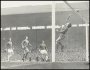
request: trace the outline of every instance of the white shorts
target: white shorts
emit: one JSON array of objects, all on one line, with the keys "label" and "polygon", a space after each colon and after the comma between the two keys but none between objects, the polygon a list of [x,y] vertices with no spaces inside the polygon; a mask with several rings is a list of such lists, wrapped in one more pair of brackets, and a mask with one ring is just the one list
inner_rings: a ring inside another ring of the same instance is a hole
[{"label": "white shorts", "polygon": [[7,49],[9,55],[15,54],[14,53],[13,49]]},{"label": "white shorts", "polygon": [[41,54],[47,54],[47,51],[45,50],[39,50]]}]

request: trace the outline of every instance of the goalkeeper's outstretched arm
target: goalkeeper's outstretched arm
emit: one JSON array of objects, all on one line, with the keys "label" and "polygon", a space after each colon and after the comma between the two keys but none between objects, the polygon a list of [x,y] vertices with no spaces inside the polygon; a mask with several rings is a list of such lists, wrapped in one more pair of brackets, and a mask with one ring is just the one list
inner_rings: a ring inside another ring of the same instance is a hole
[{"label": "goalkeeper's outstretched arm", "polygon": [[67,18],[66,21],[66,23],[69,23],[70,21],[70,19],[72,15],[71,13]]}]

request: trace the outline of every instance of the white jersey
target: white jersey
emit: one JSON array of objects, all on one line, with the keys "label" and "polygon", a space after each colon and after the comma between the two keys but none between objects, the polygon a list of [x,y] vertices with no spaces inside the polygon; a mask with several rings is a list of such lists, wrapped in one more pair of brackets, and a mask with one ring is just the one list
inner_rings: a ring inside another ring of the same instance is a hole
[{"label": "white jersey", "polygon": [[47,51],[45,50],[39,50],[41,54],[47,54]]},{"label": "white jersey", "polygon": [[13,49],[7,49],[8,53],[13,53]]}]

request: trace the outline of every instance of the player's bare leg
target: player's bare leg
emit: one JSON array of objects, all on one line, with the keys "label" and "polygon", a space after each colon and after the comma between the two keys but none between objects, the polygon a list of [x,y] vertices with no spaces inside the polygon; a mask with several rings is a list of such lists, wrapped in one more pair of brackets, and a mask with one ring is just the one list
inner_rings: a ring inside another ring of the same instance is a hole
[{"label": "player's bare leg", "polygon": [[56,46],[58,50],[59,43],[58,45],[58,41],[60,40],[60,37],[58,37],[56,41]]},{"label": "player's bare leg", "polygon": [[44,59],[43,60],[47,62],[49,58],[48,55],[48,53],[45,49],[45,53],[41,55],[45,56],[44,57]]},{"label": "player's bare leg", "polygon": [[28,51],[25,55],[25,59],[26,61],[29,53]]},{"label": "player's bare leg", "polygon": [[24,63],[25,60],[25,55],[24,53],[22,59]]},{"label": "player's bare leg", "polygon": [[26,59],[26,52],[24,50],[23,59],[22,57],[23,63]]},{"label": "player's bare leg", "polygon": [[45,58],[46,62],[49,60],[49,56],[50,55],[46,54],[46,60]]},{"label": "player's bare leg", "polygon": [[6,61],[10,61],[10,55],[8,55],[8,60]]},{"label": "player's bare leg", "polygon": [[60,48],[59,47],[59,45],[57,41],[56,42],[56,49]]},{"label": "player's bare leg", "polygon": [[[28,53],[29,55],[30,51],[25,52],[24,50],[23,59],[22,57],[23,63],[26,59],[27,61]],[[29,58],[29,60],[30,60],[30,59]]]},{"label": "player's bare leg", "polygon": [[60,35],[56,41],[56,46],[58,50],[60,45],[61,47],[61,51],[63,51],[64,45],[62,45],[61,41],[64,40],[65,36],[66,35],[62,35],[60,38]]},{"label": "player's bare leg", "polygon": [[61,47],[61,52],[63,52],[64,48],[64,44],[63,46],[61,42],[59,42],[59,44]]},{"label": "player's bare leg", "polygon": [[8,57],[8,61],[10,61],[10,57],[13,56],[9,54]]},{"label": "player's bare leg", "polygon": [[12,56],[13,55],[14,55],[13,49],[12,52],[8,52],[8,61],[10,61],[10,59]]}]

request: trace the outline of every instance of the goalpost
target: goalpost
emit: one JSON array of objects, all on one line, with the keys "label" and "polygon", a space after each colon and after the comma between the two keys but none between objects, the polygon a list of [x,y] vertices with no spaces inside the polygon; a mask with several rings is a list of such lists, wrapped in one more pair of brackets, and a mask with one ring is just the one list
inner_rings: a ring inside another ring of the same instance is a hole
[{"label": "goalpost", "polygon": [[55,3],[56,2],[52,1],[52,62],[55,62]]},{"label": "goalpost", "polygon": [[[86,25],[86,61],[89,62],[89,27],[90,26]],[[86,24],[87,24],[87,23],[86,22]]]}]

